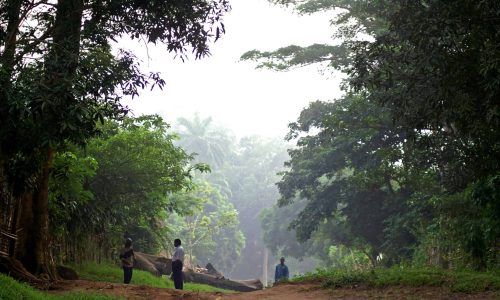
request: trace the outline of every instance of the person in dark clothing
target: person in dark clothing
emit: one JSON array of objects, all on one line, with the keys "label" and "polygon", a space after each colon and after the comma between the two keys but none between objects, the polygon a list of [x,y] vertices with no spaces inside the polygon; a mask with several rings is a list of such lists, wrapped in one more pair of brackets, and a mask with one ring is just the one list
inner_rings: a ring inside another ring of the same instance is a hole
[{"label": "person in dark clothing", "polygon": [[285,264],[285,259],[286,258],[282,257],[280,259],[280,264],[277,265],[275,269],[275,283],[277,283],[281,281],[287,281],[289,278],[289,272],[288,268]]},{"label": "person in dark clothing", "polygon": [[119,257],[121,260],[122,266],[124,273],[124,282],[125,284],[129,284],[132,278],[134,259],[135,258],[133,249],[132,248],[132,240],[128,237],[125,242],[124,248],[121,251]]},{"label": "person in dark clothing", "polygon": [[183,288],[183,275],[182,271],[183,267],[184,253],[183,247],[181,245],[181,240],[179,239],[175,239],[174,242],[175,249],[172,255],[172,275],[174,283],[175,289],[179,289],[182,290]]}]

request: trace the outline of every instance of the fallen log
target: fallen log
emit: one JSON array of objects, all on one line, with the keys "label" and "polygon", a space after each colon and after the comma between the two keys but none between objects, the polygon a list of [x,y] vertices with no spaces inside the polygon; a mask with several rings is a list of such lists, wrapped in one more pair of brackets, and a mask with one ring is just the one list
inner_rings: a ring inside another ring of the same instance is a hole
[{"label": "fallen log", "polygon": [[172,272],[171,267],[171,259],[161,256],[152,255],[139,252],[134,253],[135,258],[134,263],[134,268],[142,270],[147,271],[157,276],[168,275]]},{"label": "fallen log", "polygon": [[[244,292],[259,290],[263,288],[263,286],[259,279],[249,280],[231,280],[226,278],[211,265],[207,265],[207,273],[198,273],[191,269],[184,269],[183,272],[184,281],[189,282],[205,284],[220,288]],[[141,270],[147,271],[157,276],[166,275],[170,275],[172,271],[171,268],[171,259],[161,256],[152,255],[139,252],[135,252],[134,268]]]},{"label": "fallen log", "polygon": [[215,269],[211,263],[209,263],[206,265],[206,269],[208,274],[216,276],[218,278],[223,278],[224,276],[220,272]]},{"label": "fallen log", "polygon": [[205,284],[220,288],[243,292],[249,292],[257,290],[260,290],[264,287],[259,279],[249,280],[233,280],[227,279],[223,277],[218,277],[214,275],[199,273],[194,272],[194,271],[189,269],[183,272],[185,282],[189,282]]}]

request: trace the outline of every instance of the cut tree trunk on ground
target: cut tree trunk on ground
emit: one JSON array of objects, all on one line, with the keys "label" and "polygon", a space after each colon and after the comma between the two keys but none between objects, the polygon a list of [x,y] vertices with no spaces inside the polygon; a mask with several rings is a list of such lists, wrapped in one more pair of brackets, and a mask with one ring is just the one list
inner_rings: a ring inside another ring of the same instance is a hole
[{"label": "cut tree trunk on ground", "polygon": [[[216,275],[199,273],[187,268],[183,272],[185,282],[189,282],[205,284],[220,288],[233,290],[243,292],[247,292],[260,290],[264,287],[259,279],[245,280],[232,280],[224,278],[221,273],[211,266],[211,272]],[[171,259],[161,256],[152,255],[139,252],[135,252],[134,268],[152,273],[157,276],[166,275],[170,275],[171,271]]]},{"label": "cut tree trunk on ground", "polygon": [[135,259],[134,262],[134,268],[146,271],[151,273],[157,276],[168,275],[172,272],[171,267],[171,259],[161,256],[152,255],[139,252],[134,252]]},{"label": "cut tree trunk on ground", "polygon": [[263,285],[259,279],[245,280],[233,280],[227,279],[223,277],[221,278],[214,275],[199,273],[197,273],[192,270],[187,270],[183,272],[185,282],[189,282],[205,284],[220,288],[243,292],[250,292],[263,289]]}]

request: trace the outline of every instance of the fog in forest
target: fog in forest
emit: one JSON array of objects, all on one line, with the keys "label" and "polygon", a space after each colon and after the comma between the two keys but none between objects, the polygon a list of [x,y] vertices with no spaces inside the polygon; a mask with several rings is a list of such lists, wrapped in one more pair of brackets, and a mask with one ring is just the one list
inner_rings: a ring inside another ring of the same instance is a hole
[{"label": "fog in forest", "polygon": [[[170,288],[182,289],[182,279],[207,286],[186,285],[187,291],[221,293],[217,288],[249,292],[270,287],[285,291],[289,280],[318,286],[306,290],[367,287],[399,297],[399,292],[385,290],[398,286],[408,295],[423,285],[444,299],[458,298],[457,293],[491,292],[486,299],[498,297],[500,260],[500,8],[497,0],[471,1],[266,0],[118,1],[71,0],[47,1],[0,0],[0,298],[19,280],[54,291],[80,275],[91,289],[130,293],[144,284],[160,295]],[[101,289],[94,281],[106,281]]]},{"label": "fog in forest", "polygon": [[[204,267],[209,261],[225,275],[235,279],[263,278],[263,265],[267,262],[268,280],[272,280],[274,275],[274,265],[279,262],[279,257],[288,253],[266,246],[264,239],[274,239],[278,229],[292,243],[299,245],[293,233],[286,229],[294,216],[281,217],[283,224],[276,224],[268,218],[275,213],[279,194],[276,184],[282,176],[277,173],[286,169],[284,163],[290,159],[286,151],[294,144],[284,140],[289,123],[296,121],[301,111],[311,101],[334,98],[341,94],[340,83],[344,75],[336,70],[327,70],[324,64],[308,66],[286,73],[277,73],[271,70],[256,69],[256,64],[239,58],[246,52],[253,49],[270,49],[292,44],[305,46],[311,43],[332,41],[329,25],[330,14],[323,13],[313,17],[298,14],[292,10],[272,5],[266,1],[234,1],[230,12],[225,19],[227,32],[223,39],[214,44],[211,56],[204,59],[183,61],[167,57],[156,47],[140,48],[128,41],[150,68],[165,74],[166,82],[165,89],[146,92],[138,99],[131,99],[126,102],[134,115],[147,114],[160,114],[180,137],[177,144],[191,153],[196,153],[195,162],[207,163],[211,169],[210,173],[197,176],[215,191],[209,196],[218,198],[214,204],[207,204],[200,216],[213,213],[208,206],[224,205],[218,213],[223,214],[230,209],[236,210],[238,217],[234,224],[221,226],[226,229],[215,234],[211,233],[191,246],[198,237],[189,237],[189,229],[196,227],[196,217],[186,217],[180,235],[186,238],[186,247],[193,250],[193,263]],[[287,257],[292,274],[302,274],[322,265],[319,259],[308,255],[304,254]],[[258,14],[260,21],[255,23],[252,16]],[[170,221],[179,223],[181,218],[176,216]],[[305,251],[305,245],[301,248],[293,251]],[[196,234],[201,235],[205,234],[201,229]],[[264,217],[267,223],[262,225]]]}]

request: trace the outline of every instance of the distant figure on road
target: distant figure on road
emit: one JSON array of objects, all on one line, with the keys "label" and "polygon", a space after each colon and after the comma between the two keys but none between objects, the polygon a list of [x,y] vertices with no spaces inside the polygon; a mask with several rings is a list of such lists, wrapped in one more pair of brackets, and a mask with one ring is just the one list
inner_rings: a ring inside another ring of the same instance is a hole
[{"label": "distant figure on road", "polygon": [[119,257],[121,260],[122,265],[124,273],[124,282],[125,284],[129,284],[132,278],[134,259],[135,258],[133,249],[132,248],[132,239],[128,238],[127,238],[125,242],[124,248],[121,251]]},{"label": "distant figure on road", "polygon": [[288,268],[284,263],[286,258],[282,257],[280,259],[280,264],[277,265],[275,271],[275,283],[289,279],[289,272]]},{"label": "distant figure on road", "polygon": [[181,245],[181,240],[179,239],[175,239],[174,242],[175,249],[172,255],[172,275],[174,283],[175,289],[179,289],[182,290],[183,288],[183,276],[182,271],[183,267],[184,253],[183,247]]}]

